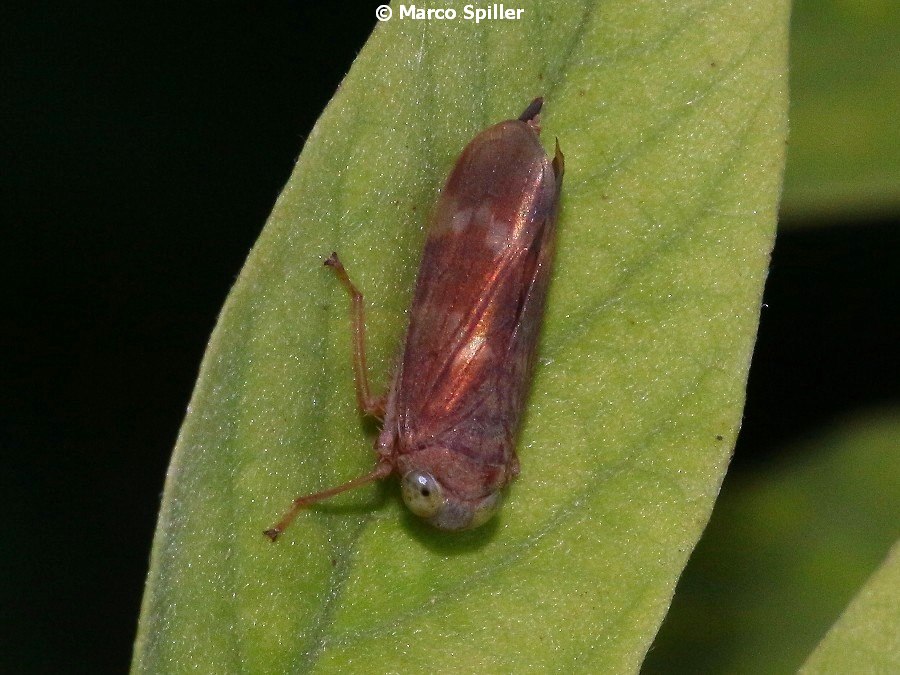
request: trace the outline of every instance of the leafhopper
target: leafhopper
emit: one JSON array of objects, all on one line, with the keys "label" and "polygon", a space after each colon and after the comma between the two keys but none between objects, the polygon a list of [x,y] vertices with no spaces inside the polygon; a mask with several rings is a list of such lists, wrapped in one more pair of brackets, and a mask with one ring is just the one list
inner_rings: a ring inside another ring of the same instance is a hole
[{"label": "leafhopper", "polygon": [[503,488],[520,473],[515,446],[533,364],[551,270],[564,160],[557,141],[554,159],[548,157],[539,140],[541,97],[532,102],[518,119],[500,122],[479,133],[464,149],[441,192],[431,218],[414,292],[402,357],[386,397],[373,396],[367,378],[363,297],[334,253],[326,260],[350,295],[356,393],[360,411],[384,423],[374,447],[377,457],[373,471],[339,486],[295,499],[285,516],[264,534],[274,541],[303,508],[343,492],[395,474],[399,475],[403,500],[412,512],[441,530],[463,530],[484,524],[499,508]]}]

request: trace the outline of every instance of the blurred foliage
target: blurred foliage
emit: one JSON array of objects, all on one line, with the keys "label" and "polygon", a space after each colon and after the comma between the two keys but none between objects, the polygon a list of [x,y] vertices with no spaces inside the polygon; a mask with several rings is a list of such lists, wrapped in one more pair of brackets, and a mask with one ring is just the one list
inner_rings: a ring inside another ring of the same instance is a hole
[{"label": "blurred foliage", "polygon": [[819,218],[848,218],[896,213],[900,205],[900,2],[893,0],[796,0],[792,9],[790,130],[782,214],[788,223],[807,222]]},{"label": "blurred foliage", "polygon": [[900,673],[900,540],[894,546],[883,564],[867,582],[801,669],[802,674],[825,673],[853,673],[864,669],[869,672],[886,673]]},{"label": "blurred foliage", "polygon": [[[682,577],[670,612],[644,666],[644,673],[677,672],[781,673],[797,670],[900,533],[897,515],[900,511],[900,413],[888,411],[840,423],[818,439],[784,449],[784,461],[728,477],[712,518]],[[897,215],[900,201],[900,4],[891,0],[796,0],[792,12],[790,137],[781,214],[784,225],[855,221]],[[896,550],[861,591],[807,663],[808,672],[892,672],[897,670],[898,559]]]},{"label": "blurred foliage", "polygon": [[900,456],[897,451],[900,434],[900,410],[853,419],[818,438],[788,449],[783,460],[750,472],[729,476],[709,524],[680,581],[672,607],[645,664],[645,673],[702,672],[754,673],[782,673],[796,671],[900,534]]}]

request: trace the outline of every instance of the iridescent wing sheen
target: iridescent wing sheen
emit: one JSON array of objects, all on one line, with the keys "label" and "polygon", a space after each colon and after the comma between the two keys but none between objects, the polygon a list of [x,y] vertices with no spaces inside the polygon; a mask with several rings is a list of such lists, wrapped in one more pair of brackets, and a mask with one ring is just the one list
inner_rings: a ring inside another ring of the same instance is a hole
[{"label": "iridescent wing sheen", "polygon": [[[442,444],[486,461],[504,462],[512,451],[543,308],[552,254],[561,167],[549,162],[533,130],[521,122],[504,122],[488,130],[479,145],[465,150],[439,199],[416,286],[404,356],[397,382],[397,426],[407,452],[431,444]],[[518,168],[509,172],[508,162]]]}]

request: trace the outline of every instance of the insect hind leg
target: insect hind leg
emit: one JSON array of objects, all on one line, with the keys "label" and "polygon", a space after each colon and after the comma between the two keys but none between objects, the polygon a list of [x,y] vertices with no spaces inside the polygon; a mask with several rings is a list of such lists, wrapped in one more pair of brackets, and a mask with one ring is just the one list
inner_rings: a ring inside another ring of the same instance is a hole
[{"label": "insect hind leg", "polygon": [[362,294],[350,279],[337,255],[334,251],[323,263],[333,270],[342,284],[349,293],[351,302],[351,329],[356,396],[358,405],[363,414],[383,420],[385,412],[386,400],[386,395],[376,396],[372,395],[367,373],[367,363],[365,341],[365,322],[364,299]]}]

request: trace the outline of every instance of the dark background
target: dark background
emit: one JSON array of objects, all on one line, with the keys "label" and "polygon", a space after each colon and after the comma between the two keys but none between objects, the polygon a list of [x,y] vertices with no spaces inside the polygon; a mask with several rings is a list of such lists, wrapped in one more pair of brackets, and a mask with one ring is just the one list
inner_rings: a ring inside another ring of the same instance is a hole
[{"label": "dark background", "polygon": [[[0,437],[4,466],[0,479],[4,505],[0,645],[0,670],[7,672],[124,672],[128,666],[165,469],[216,314],[291,170],[305,138],[374,25],[374,3],[296,2],[193,5],[189,12],[166,6],[38,6],[0,10],[0,144],[3,235],[3,328],[0,332]],[[845,413],[900,399],[898,229],[891,219],[786,224],[775,247],[734,472],[767,460],[786,443]]]}]

